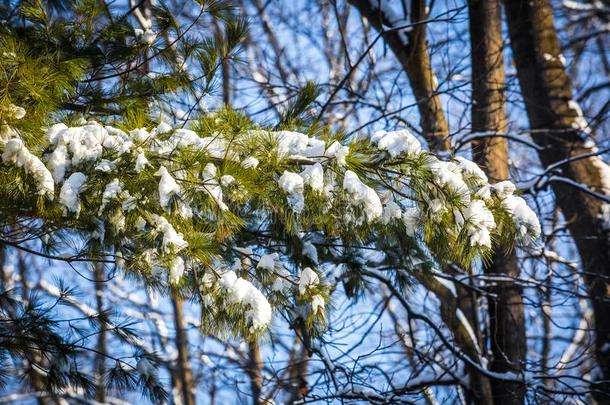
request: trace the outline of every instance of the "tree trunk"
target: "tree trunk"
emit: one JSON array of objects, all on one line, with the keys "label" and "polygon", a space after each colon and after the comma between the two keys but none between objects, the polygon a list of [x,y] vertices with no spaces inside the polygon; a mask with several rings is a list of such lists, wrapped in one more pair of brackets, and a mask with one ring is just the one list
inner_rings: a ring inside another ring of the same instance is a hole
[{"label": "tree trunk", "polygon": [[246,371],[250,379],[252,396],[253,398],[253,405],[258,405],[264,403],[261,396],[263,379],[262,376],[262,364],[263,364],[259,347],[258,342],[254,341],[249,343],[248,362],[246,369]]},{"label": "tree trunk", "polygon": [[[504,92],[505,80],[503,64],[503,41],[501,29],[501,9],[500,0],[470,0],[468,4],[471,47],[472,85],[472,132],[502,132],[506,131],[505,96]],[[496,298],[490,299],[488,305],[490,325],[490,344],[493,356],[490,367],[492,371],[522,373],[526,358],[526,341],[523,300],[521,287],[513,281],[498,283],[489,291],[495,294]],[[508,143],[505,137],[493,136],[482,139],[473,145],[473,156],[475,161],[481,165],[492,182],[507,180],[509,176],[509,166]],[[519,277],[520,271],[515,252],[498,246],[494,252],[492,261],[483,268],[487,274],[497,274],[507,276],[511,279]],[[494,405],[523,404],[525,395],[525,385],[501,381],[495,381],[492,387]]]},{"label": "tree trunk", "polygon": [[440,96],[437,92],[437,80],[432,70],[426,37],[426,24],[420,23],[426,19],[424,0],[411,0],[411,14],[410,23],[415,24],[410,30],[392,29],[388,30],[387,27],[404,26],[405,21],[395,21],[388,11],[390,1],[384,0],[349,0],[372,25],[377,30],[382,33],[384,39],[390,47],[406,73],[416,100],[420,116],[420,123],[424,136],[429,143],[431,150],[448,150],[450,146],[449,129],[442,107]]},{"label": "tree trunk", "polygon": [[304,398],[309,391],[307,381],[309,361],[309,354],[306,346],[302,343],[302,339],[296,331],[297,335],[294,340],[295,348],[291,357],[290,365],[289,378],[290,394],[287,403],[292,404]]},{"label": "tree trunk", "polygon": [[601,374],[600,381],[591,387],[599,402],[610,402],[610,320],[610,245],[609,224],[602,214],[607,212],[610,192],[610,169],[597,154],[595,146],[587,136],[588,129],[577,104],[572,98],[572,86],[562,61],[560,45],[554,25],[551,6],[547,0],[505,0],[505,5],[512,48],[522,95],[525,102],[534,141],[542,147],[539,151],[540,160],[547,168],[568,158],[566,163],[560,165],[550,179],[557,202],[563,213],[580,255],[595,319],[596,355]]},{"label": "tree trunk", "polygon": [[193,387],[192,371],[190,366],[188,346],[188,339],[185,327],[182,309],[182,302],[177,292],[172,287],[172,303],[174,311],[174,320],[176,332],[176,344],[178,352],[177,367],[177,381],[184,405],[195,405],[195,395]]},{"label": "tree trunk", "polygon": [[[101,403],[106,403],[106,396],[104,379],[105,371],[105,360],[107,335],[106,328],[106,323],[102,321],[101,330],[98,336],[97,349],[97,354],[95,358],[95,400]],[[95,262],[94,267],[96,299],[97,312],[101,314],[104,310],[104,286],[105,276],[103,264]]]},{"label": "tree trunk", "polygon": [[[410,29],[405,31],[398,28],[406,26],[404,21],[396,21],[396,17],[391,15],[390,3],[385,0],[370,0],[366,1],[350,0],[351,4],[357,8],[378,31],[382,32],[383,38],[392,50],[407,75],[417,101],[423,135],[429,143],[430,151],[447,151],[450,147],[449,127],[442,106],[440,96],[437,92],[437,81],[432,69],[426,37],[426,24],[421,22],[427,18],[424,0],[412,0],[410,10]],[[441,311],[443,320],[451,331],[459,347],[474,361],[479,363],[481,359],[480,342],[472,342],[463,324],[456,315],[458,309],[464,315],[474,330],[478,332],[478,320],[476,314],[476,295],[461,286],[455,287],[460,297],[455,297],[442,284],[430,277],[418,277],[419,281],[428,289],[436,294],[441,302]],[[467,367],[472,387],[467,394],[475,404],[488,405],[492,403],[490,380],[483,376],[473,367]]]}]

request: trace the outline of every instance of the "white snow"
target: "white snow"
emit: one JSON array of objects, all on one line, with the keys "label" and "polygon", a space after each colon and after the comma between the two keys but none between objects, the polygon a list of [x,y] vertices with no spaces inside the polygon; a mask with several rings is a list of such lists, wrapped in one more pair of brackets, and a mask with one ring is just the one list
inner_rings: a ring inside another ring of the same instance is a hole
[{"label": "white snow", "polygon": [[381,217],[383,212],[383,208],[379,197],[375,190],[363,183],[353,171],[347,170],[344,176],[343,189],[349,193],[353,199],[354,203],[362,206],[366,217],[370,221]]},{"label": "white snow", "polygon": [[463,211],[463,218],[460,214],[456,219],[459,225],[465,225],[470,238],[470,245],[491,248],[491,231],[496,228],[496,224],[492,212],[488,209],[482,200],[475,200],[470,202],[468,206]]},{"label": "white snow", "polygon": [[218,283],[227,291],[227,300],[232,303],[240,304],[249,307],[245,314],[252,324],[251,329],[253,331],[264,329],[270,324],[272,316],[272,310],[270,305],[265,296],[249,281],[239,277],[232,271],[227,271],[222,276]]},{"label": "white snow", "polygon": [[319,284],[320,280],[318,274],[309,267],[305,267],[302,271],[299,278],[298,285],[299,295],[303,295],[310,286],[314,286]]},{"label": "white snow", "polygon": [[20,120],[25,117],[26,113],[26,110],[22,107],[12,104],[10,104],[8,108],[8,113],[15,119]]},{"label": "white snow", "polygon": [[279,262],[279,257],[278,253],[275,253],[275,252],[270,254],[261,256],[261,257],[257,265],[257,270],[265,270],[274,271],[274,270]]},{"label": "white snow", "polygon": [[391,157],[396,157],[405,154],[409,156],[418,155],[421,151],[421,143],[407,130],[403,130],[388,132],[382,130],[375,132],[371,138],[371,143],[376,144],[379,149],[387,151]]},{"label": "white snow", "polygon": [[111,200],[116,199],[123,190],[123,187],[120,181],[116,178],[111,181],[111,182],[107,184],[104,191],[102,195],[102,202],[97,215],[101,215],[103,211],[106,206]]},{"label": "white snow", "polygon": [[94,170],[102,172],[107,173],[111,172],[116,169],[116,163],[112,161],[106,159],[102,159],[95,167]]},{"label": "white snow", "polygon": [[277,140],[277,144],[276,149],[279,156],[284,158],[291,155],[296,156],[305,156],[304,153],[309,143],[309,137],[306,135],[301,133],[290,131],[280,131],[273,133]]},{"label": "white snow", "polygon": [[507,195],[502,201],[502,205],[508,212],[511,216],[517,231],[518,237],[524,242],[528,242],[539,237],[541,232],[541,227],[538,219],[533,210],[529,207],[524,199],[520,197],[512,195]]},{"label": "white snow", "polygon": [[471,180],[480,185],[488,183],[488,178],[482,169],[475,163],[462,157],[457,157],[455,158],[458,162],[458,164],[464,178]]},{"label": "white snow", "polygon": [[153,224],[158,232],[161,232],[163,235],[162,248],[166,251],[170,251],[172,250],[176,253],[187,247],[188,243],[184,239],[183,235],[177,232],[171,223],[167,219],[162,216],[157,215],[153,215]]},{"label": "white snow", "polygon": [[287,199],[289,205],[294,212],[298,214],[302,212],[304,208],[304,198],[303,194],[304,186],[304,180],[299,174],[287,171],[284,171],[283,175],[278,180],[278,184],[282,190],[288,194]]},{"label": "white snow", "polygon": [[137,40],[141,42],[148,45],[152,45],[155,41],[158,34],[149,28],[145,29],[147,30],[138,29],[134,29],[134,33]]},{"label": "white snow", "polygon": [[316,163],[313,165],[307,166],[300,174],[303,180],[304,185],[308,185],[315,191],[322,191],[324,187],[324,172],[321,163]]},{"label": "white snow", "polygon": [[80,214],[81,209],[80,200],[80,194],[87,179],[87,176],[80,172],[74,172],[64,183],[60,191],[59,201],[64,207],[64,215],[66,215],[68,211],[75,213],[77,218]]},{"label": "white snow", "polygon": [[142,152],[140,153],[139,153],[136,159],[136,161],[134,169],[136,173],[140,173],[144,168],[145,166],[149,165],[149,161],[148,160],[143,152]]},{"label": "white snow", "polygon": [[167,123],[165,122],[160,122],[156,128],[156,133],[159,134],[163,134],[172,131],[172,127]]},{"label": "white snow", "polygon": [[383,209],[382,219],[385,225],[394,222],[394,220],[401,219],[402,217],[402,211],[400,207],[397,203],[393,201],[389,201]]},{"label": "white snow", "polygon": [[252,169],[256,168],[259,164],[259,160],[254,157],[251,156],[246,158],[241,162],[241,167],[248,169],[252,168]]},{"label": "white snow", "polygon": [[349,153],[349,146],[343,146],[339,141],[334,141],[328,148],[325,152],[324,155],[331,158],[335,158],[338,166],[342,167],[346,165],[346,158]]},{"label": "white snow", "polygon": [[160,180],[158,189],[159,193],[159,202],[162,208],[163,208],[167,211],[171,210],[170,203],[172,196],[180,196],[182,191],[180,187],[175,180],[164,166],[161,166],[155,174],[161,177]]},{"label": "white snow", "polygon": [[451,191],[459,195],[464,201],[468,201],[470,198],[469,190],[461,174],[461,167],[452,162],[441,161],[431,155],[425,164],[432,172],[438,185],[447,187]]},{"label": "white snow", "polygon": [[184,261],[180,256],[176,256],[172,261],[169,270],[170,270],[169,275],[169,280],[171,284],[178,284],[183,276],[185,269],[185,265]]},{"label": "white snow", "polygon": [[203,182],[203,188],[214,200],[220,209],[224,211],[228,209],[228,206],[224,203],[223,198],[223,193],[219,183],[216,179],[217,173],[218,171],[215,165],[209,162],[205,167],[202,174]]},{"label": "white snow", "polygon": [[311,260],[313,264],[318,264],[318,253],[316,247],[311,242],[307,241],[303,243],[302,253],[303,255]]},{"label": "white snow", "polygon": [[13,138],[8,140],[4,146],[4,151],[2,155],[2,160],[5,164],[9,164],[19,168],[23,168],[25,172],[33,177],[37,185],[37,194],[44,195],[48,194],[53,195],[54,191],[54,182],[51,172],[45,166],[40,159],[29,151],[22,140],[18,138]]},{"label": "white snow", "polygon": [[591,133],[591,129],[589,125],[584,116],[579,104],[574,100],[568,100],[568,108],[574,111],[575,115],[574,120],[572,123],[572,127],[580,130],[587,134]]},{"label": "white snow", "polygon": [[235,181],[235,178],[231,175],[222,175],[220,179],[220,183],[223,187],[227,187]]},{"label": "white snow", "polygon": [[323,297],[319,295],[314,295],[311,301],[312,311],[314,314],[323,313],[325,306],[325,302]]}]

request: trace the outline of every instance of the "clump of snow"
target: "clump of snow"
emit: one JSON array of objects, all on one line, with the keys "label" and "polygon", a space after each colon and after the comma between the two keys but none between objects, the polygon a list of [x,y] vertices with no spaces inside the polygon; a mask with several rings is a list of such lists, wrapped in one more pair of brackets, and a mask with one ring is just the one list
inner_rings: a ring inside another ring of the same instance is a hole
[{"label": "clump of snow", "polygon": [[205,167],[202,174],[203,182],[203,188],[214,200],[221,210],[227,210],[228,206],[224,203],[223,198],[223,193],[219,183],[216,179],[217,173],[217,169],[215,165],[209,162]]},{"label": "clump of snow", "polygon": [[45,166],[40,159],[29,151],[22,140],[18,138],[13,138],[8,140],[4,146],[4,151],[2,155],[2,159],[5,164],[13,165],[19,168],[23,168],[27,175],[31,175],[36,182],[38,194],[43,195],[49,194],[53,196],[54,190],[54,182],[51,172]]},{"label": "clump of snow", "polygon": [[321,163],[316,163],[313,165],[307,166],[300,175],[303,179],[303,184],[311,187],[315,191],[322,191],[324,187],[324,172]]},{"label": "clump of snow", "polygon": [[382,219],[385,225],[393,222],[397,219],[401,219],[402,215],[402,211],[400,207],[397,203],[393,201],[389,201],[383,209]]},{"label": "clump of snow", "polygon": [[184,239],[183,235],[177,232],[171,223],[167,219],[162,216],[157,215],[153,215],[153,224],[156,230],[163,234],[162,248],[166,251],[172,251],[172,250],[176,253],[187,247],[188,243]]},{"label": "clump of snow", "polygon": [[432,171],[435,180],[438,185],[446,187],[449,190],[455,193],[465,201],[469,201],[470,197],[469,190],[462,176],[460,166],[452,162],[447,162],[439,160],[431,155],[425,165]]},{"label": "clump of snow", "polygon": [[82,191],[87,178],[87,176],[80,172],[76,172],[71,174],[69,178],[64,183],[60,191],[59,200],[64,207],[64,215],[66,215],[68,211],[75,213],[77,218],[80,214],[81,209],[80,198],[80,194]]},{"label": "clump of snow", "polygon": [[339,141],[334,141],[327,149],[324,154],[326,157],[335,158],[338,166],[342,167],[346,165],[346,158],[349,153],[349,146],[343,146]]},{"label": "clump of snow", "polygon": [[110,171],[114,169],[113,164],[109,163],[99,162],[105,149],[114,151],[121,155],[130,150],[133,144],[124,132],[109,126],[105,127],[93,121],[89,121],[84,126],[69,128],[63,124],[55,124],[47,130],[47,138],[53,150],[47,157],[47,168],[53,172],[53,177],[56,182],[62,182],[68,169],[90,162],[98,162],[100,171]]},{"label": "clump of snow", "polygon": [[231,175],[223,175],[222,177],[221,175],[220,183],[223,187],[227,187],[235,181],[235,178]]},{"label": "clump of snow", "polygon": [[102,159],[95,167],[94,170],[102,172],[107,173],[114,171],[116,168],[116,163],[112,161],[110,161],[106,159]]},{"label": "clump of snow", "polygon": [[106,206],[111,200],[116,199],[123,190],[123,187],[120,181],[116,178],[111,181],[111,182],[107,184],[104,191],[102,195],[102,202],[97,215],[101,215],[103,211]]},{"label": "clump of snow", "polygon": [[184,273],[185,269],[185,265],[184,261],[180,256],[176,256],[172,261],[170,265],[169,271],[169,279],[170,283],[175,285],[179,283]]},{"label": "clump of snow", "polygon": [[363,207],[365,215],[369,221],[376,219],[382,216],[383,208],[379,197],[375,190],[363,183],[353,171],[347,170],[344,175],[343,188],[353,199],[354,203]]},{"label": "clump of snow", "polygon": [[136,159],[134,170],[138,173],[139,173],[143,170],[145,166],[149,165],[149,161],[148,160],[143,152],[139,153]]},{"label": "clump of snow", "polygon": [[275,270],[277,264],[279,264],[279,257],[278,253],[274,253],[276,252],[270,254],[261,256],[257,266],[257,270],[263,270],[274,271],[274,268]]},{"label": "clump of snow", "polygon": [[270,324],[272,316],[272,309],[266,297],[249,281],[239,277],[232,271],[228,271],[222,275],[219,281],[220,286],[227,291],[227,300],[231,303],[243,305],[249,308],[245,314],[251,323],[251,331],[258,331],[264,329]]},{"label": "clump of snow", "polygon": [[134,34],[137,40],[143,43],[148,45],[152,45],[155,41],[158,34],[149,28],[145,29],[147,30],[138,29],[134,29]]},{"label": "clump of snow", "polygon": [[259,160],[254,157],[251,156],[246,158],[241,162],[241,167],[248,169],[252,168],[252,169],[256,168],[259,164]]},{"label": "clump of snow", "polygon": [[169,212],[170,207],[170,203],[172,196],[180,196],[182,191],[180,187],[175,180],[164,166],[161,166],[156,173],[156,175],[161,177],[160,180],[158,189],[159,193],[159,202],[162,208]]},{"label": "clump of snow", "polygon": [[387,151],[391,157],[396,157],[405,154],[409,156],[418,155],[421,151],[421,144],[409,131],[403,130],[387,132],[382,130],[375,132],[371,138],[371,143],[376,144],[379,149]]},{"label": "clump of snow", "polygon": [[284,171],[283,175],[278,180],[278,184],[281,189],[288,194],[287,198],[289,206],[295,213],[300,214],[303,210],[305,205],[303,193],[304,189],[304,180],[299,174],[287,171]]},{"label": "clump of snow", "polygon": [[302,271],[299,278],[298,285],[299,294],[302,295],[305,293],[310,286],[314,286],[319,284],[320,280],[318,274],[309,267],[305,267]]},{"label": "clump of snow", "polygon": [[502,199],[502,205],[510,215],[517,230],[517,236],[524,242],[528,242],[539,237],[541,232],[541,227],[538,219],[534,211],[529,207],[524,199],[520,197],[512,195],[508,195]]},{"label": "clump of snow", "polygon": [[318,253],[316,247],[311,242],[307,241],[303,243],[303,245],[302,252],[303,256],[309,258],[313,264],[318,264]]},{"label": "clump of snow", "polygon": [[172,128],[168,123],[161,121],[156,128],[156,133],[158,134],[162,134],[170,132],[172,129]]},{"label": "clump of snow", "polygon": [[312,311],[315,315],[319,313],[323,314],[325,306],[325,302],[323,297],[319,295],[314,295],[311,301]]},{"label": "clump of snow", "polygon": [[277,141],[276,149],[279,156],[283,158],[288,157],[319,157],[324,156],[325,142],[314,138],[311,138],[304,134],[292,131],[278,131],[271,133]]},{"label": "clump of snow", "polygon": [[457,215],[456,221],[460,226],[464,225],[470,238],[470,245],[491,248],[491,232],[495,229],[496,225],[493,215],[482,200],[473,200],[463,211],[463,215]]},{"label": "clump of snow", "polygon": [[304,150],[307,148],[309,141],[309,137],[306,135],[301,133],[290,131],[279,131],[274,134],[277,140],[277,144],[276,149],[280,157],[286,157],[290,155],[303,155]]},{"label": "clump of snow", "polygon": [[470,180],[479,185],[482,185],[488,183],[488,179],[486,175],[482,169],[475,163],[462,157],[457,157],[455,158],[458,162],[458,165],[461,170],[462,174],[465,179]]},{"label": "clump of snow", "polygon": [[572,124],[572,128],[580,130],[587,134],[591,133],[591,129],[587,121],[584,116],[579,104],[574,100],[569,100],[568,104],[568,108],[575,112],[575,116]]}]

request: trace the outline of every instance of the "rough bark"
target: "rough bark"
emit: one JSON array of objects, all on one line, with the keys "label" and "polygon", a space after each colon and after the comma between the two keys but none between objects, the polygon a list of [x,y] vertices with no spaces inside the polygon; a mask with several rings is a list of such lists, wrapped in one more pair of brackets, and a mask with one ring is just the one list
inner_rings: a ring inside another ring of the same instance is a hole
[{"label": "rough bark", "polygon": [[178,353],[177,366],[176,372],[177,376],[176,380],[182,399],[183,405],[194,405],[196,404],[192,373],[190,365],[187,333],[185,327],[181,299],[175,290],[172,288],[172,303],[174,311],[174,321],[176,332],[176,344]]},{"label": "rough bark", "polygon": [[[471,49],[472,83],[472,132],[503,132],[507,129],[505,109],[505,77],[503,65],[503,45],[500,0],[472,0],[468,2]],[[489,337],[493,357],[490,366],[492,371],[522,373],[526,358],[526,341],[523,300],[521,286],[511,281],[495,284],[490,291],[497,298],[489,299],[488,307],[490,326]],[[492,182],[507,180],[509,176],[509,165],[508,144],[505,137],[486,137],[473,145],[473,158],[481,165]],[[500,274],[512,279],[519,277],[520,271],[515,252],[497,245],[490,263],[485,266],[484,271],[488,274]],[[493,400],[494,405],[509,404],[523,404],[525,395],[525,385],[501,381],[492,384]]]},{"label": "rough bark", "polygon": [[[572,85],[562,62],[560,45],[554,25],[551,6],[547,0],[505,0],[505,5],[512,48],[522,95],[525,102],[534,141],[543,147],[538,153],[542,162],[547,168],[568,158],[569,162],[557,168],[561,176],[555,176],[551,185],[577,247],[581,258],[586,282],[595,317],[596,355],[600,371],[600,379],[592,387],[599,402],[610,402],[610,320],[610,242],[608,225],[600,215],[605,202],[588,192],[592,191],[600,194],[607,199],[610,194],[609,168],[596,154],[596,148],[586,138],[586,128],[578,107],[572,99]],[[588,154],[592,156],[572,160],[577,156]]]},{"label": "rough bark", "polygon": [[[410,10],[410,24],[414,24],[410,30],[392,29],[386,29],[397,24],[385,11],[385,7],[380,4],[388,0],[349,0],[372,25],[377,30],[382,33],[384,39],[390,47],[406,73],[417,102],[423,136],[428,140],[431,150],[448,150],[450,146],[449,129],[443,110],[440,96],[437,92],[437,81],[432,69],[426,36],[426,24],[421,22],[427,18],[424,0],[412,0]],[[398,26],[404,26],[405,22],[399,22]]]},{"label": "rough bark", "polygon": [[290,395],[287,403],[292,404],[304,398],[309,391],[307,381],[307,377],[309,362],[309,354],[306,346],[302,342],[301,336],[296,335],[294,342],[295,348],[291,357],[289,378],[290,386]]},{"label": "rough bark", "polygon": [[[95,400],[101,403],[106,402],[106,395],[104,379],[105,371],[105,361],[107,334],[105,325],[102,322],[102,327],[98,336],[97,349],[97,354],[95,358]],[[94,268],[96,299],[97,312],[101,314],[104,310],[104,285],[105,277],[103,265],[99,263],[95,263]]]},{"label": "rough bark", "polygon": [[252,400],[253,405],[258,405],[264,403],[261,395],[262,393],[262,385],[263,381],[262,374],[262,365],[263,363],[258,342],[251,342],[249,345],[248,358],[248,362],[246,367],[246,371],[249,376],[253,401]]}]

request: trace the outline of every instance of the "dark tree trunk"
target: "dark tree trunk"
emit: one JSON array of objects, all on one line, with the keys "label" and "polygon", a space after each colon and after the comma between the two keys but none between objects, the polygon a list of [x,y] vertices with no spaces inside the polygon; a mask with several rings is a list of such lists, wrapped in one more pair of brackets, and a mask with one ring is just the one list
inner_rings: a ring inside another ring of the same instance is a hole
[{"label": "dark tree trunk", "polygon": [[[504,91],[505,81],[503,62],[503,41],[501,29],[501,9],[500,0],[471,0],[468,5],[469,9],[469,26],[471,42],[472,88],[472,132],[502,132],[506,130],[505,97]],[[490,290],[497,298],[490,299],[488,305],[490,325],[489,337],[493,357],[490,367],[493,371],[522,373],[526,358],[526,342],[522,288],[512,280],[498,284]],[[473,145],[473,157],[484,169],[491,182],[507,180],[509,176],[509,163],[508,144],[506,138],[495,136],[482,139]],[[505,275],[512,279],[519,277],[520,271],[515,252],[498,246],[494,252],[492,261],[485,268],[485,273]],[[494,405],[508,404],[513,405],[524,403],[525,389],[523,384],[495,381],[492,387]]]},{"label": "dark tree trunk", "polygon": [[185,328],[183,312],[182,311],[182,302],[180,297],[176,291],[172,288],[172,303],[174,311],[174,320],[176,332],[176,344],[178,352],[177,367],[176,371],[177,375],[176,381],[183,400],[184,405],[196,405],[191,367],[190,367],[187,332]]},{"label": "dark tree trunk", "polygon": [[[107,334],[105,322],[102,322],[101,330],[98,336],[97,349],[97,353],[95,360],[95,400],[101,403],[106,403],[106,396],[104,379],[105,371],[105,361]],[[104,309],[104,286],[105,276],[104,269],[102,264],[96,263],[94,265],[95,285],[97,313],[103,313]]]},{"label": "dark tree trunk", "polygon": [[610,345],[610,246],[609,229],[600,215],[605,202],[586,191],[593,191],[607,199],[610,194],[609,168],[597,154],[593,144],[586,139],[586,128],[578,107],[573,100],[572,85],[562,62],[560,45],[554,25],[551,4],[545,0],[505,0],[505,5],[512,48],[522,95],[525,102],[534,141],[543,147],[538,154],[546,168],[565,159],[573,159],[577,156],[592,154],[559,166],[551,184],[559,207],[562,211],[580,254],[584,270],[584,278],[587,285],[595,317],[596,355],[601,374],[599,382],[591,386],[599,402],[610,403],[610,354],[607,349]]},{"label": "dark tree trunk", "polygon": [[254,405],[258,405],[264,402],[261,397],[263,380],[262,373],[262,360],[259,346],[257,342],[252,342],[249,344],[248,361],[246,371],[250,379],[251,389]]},{"label": "dark tree trunk", "polygon": [[448,150],[450,146],[449,129],[443,110],[440,96],[437,92],[437,81],[432,70],[426,37],[426,25],[420,22],[426,19],[425,4],[424,0],[411,0],[410,23],[415,25],[407,32],[396,29],[383,31],[383,27],[392,27],[396,21],[391,21],[390,17],[382,11],[378,5],[379,0],[349,0],[372,25],[377,30],[383,33],[383,38],[390,47],[406,73],[417,102],[423,136],[428,140],[431,150]]}]

